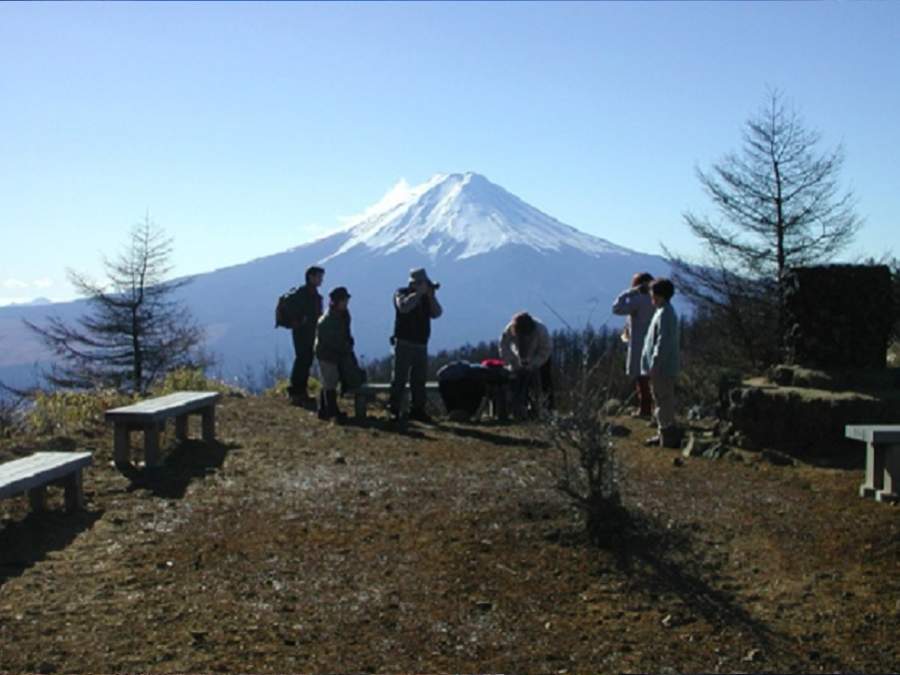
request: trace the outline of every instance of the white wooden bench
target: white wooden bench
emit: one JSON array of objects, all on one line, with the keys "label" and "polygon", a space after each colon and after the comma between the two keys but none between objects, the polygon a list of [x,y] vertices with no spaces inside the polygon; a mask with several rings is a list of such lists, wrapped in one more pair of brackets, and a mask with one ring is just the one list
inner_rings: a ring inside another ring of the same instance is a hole
[{"label": "white wooden bench", "polygon": [[121,469],[130,468],[130,432],[141,430],[144,434],[144,457],[146,466],[153,467],[159,465],[159,437],[167,419],[175,417],[175,433],[178,440],[187,439],[188,419],[190,415],[200,415],[202,419],[202,440],[209,442],[215,440],[215,406],[221,397],[220,393],[183,391],[160,397],[145,400],[135,404],[106,411],[105,416],[107,422],[114,424],[114,457],[116,465]]},{"label": "white wooden bench", "polygon": [[[378,393],[390,393],[391,383],[367,383],[352,392],[354,399],[354,411],[356,419],[363,420],[367,418],[367,407],[369,402],[373,400]],[[426,390],[426,394],[432,394],[439,391],[438,382],[434,381],[430,381],[425,384]],[[408,393],[404,397],[404,407],[409,397]]]},{"label": "white wooden bench", "polygon": [[865,481],[860,487],[860,497],[873,497],[880,502],[895,503],[900,502],[900,425],[846,425],[845,436],[851,439],[863,441],[867,444]]},{"label": "white wooden bench", "polygon": [[82,469],[91,464],[92,456],[90,452],[39,452],[30,456],[0,464],[0,499],[27,493],[32,511],[39,512],[46,508],[46,487],[51,484],[64,486],[66,510],[71,511],[82,508],[84,503],[82,481]]}]

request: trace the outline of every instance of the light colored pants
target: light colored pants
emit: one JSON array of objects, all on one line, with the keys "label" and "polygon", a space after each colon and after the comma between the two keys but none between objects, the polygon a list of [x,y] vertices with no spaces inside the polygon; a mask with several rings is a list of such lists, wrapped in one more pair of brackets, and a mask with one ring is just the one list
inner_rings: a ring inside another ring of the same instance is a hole
[{"label": "light colored pants", "polygon": [[320,373],[322,378],[322,385],[325,390],[336,390],[340,382],[340,370],[338,364],[334,362],[324,361],[320,359],[319,364]]},{"label": "light colored pants", "polygon": [[653,398],[656,404],[655,413],[660,429],[672,428],[675,424],[675,377],[651,374],[650,379]]},{"label": "light colored pants", "polygon": [[390,397],[390,407],[392,412],[397,413],[401,411],[407,381],[409,381],[412,395],[412,410],[422,411],[425,409],[426,399],[427,346],[414,344],[402,341],[397,341],[394,350],[393,374]]}]

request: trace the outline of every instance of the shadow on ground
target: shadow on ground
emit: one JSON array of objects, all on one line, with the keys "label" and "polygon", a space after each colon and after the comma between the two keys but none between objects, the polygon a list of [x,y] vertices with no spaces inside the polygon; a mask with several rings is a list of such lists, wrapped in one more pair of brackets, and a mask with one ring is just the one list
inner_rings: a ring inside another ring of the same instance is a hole
[{"label": "shadow on ground", "polygon": [[548,443],[544,441],[532,438],[526,438],[514,436],[509,436],[488,431],[479,428],[455,426],[447,426],[439,425],[439,428],[451,434],[484,442],[500,446],[526,446],[544,449],[550,447]]},{"label": "shadow on ground", "polygon": [[144,489],[149,491],[155,496],[170,499],[182,498],[191,482],[195,479],[204,477],[213,473],[222,466],[228,453],[241,447],[236,444],[224,444],[216,441],[210,442],[188,440],[181,443],[169,453],[161,467],[138,469],[130,467],[122,469],[123,474],[130,480],[129,491]]},{"label": "shadow on ground", "polygon": [[668,527],[642,512],[623,509],[619,515],[620,527],[609,543],[618,568],[628,576],[634,589],[649,595],[675,594],[686,609],[684,616],[678,616],[677,611],[672,617],[673,625],[692,622],[694,615],[701,617],[712,625],[736,629],[741,634],[748,635],[769,655],[789,653],[792,639],[751,614],[733,593],[713,586],[706,578],[718,576],[723,564],[702,559],[689,532],[678,528]]},{"label": "shadow on ground", "polygon": [[30,567],[46,558],[50,552],[63,550],[72,543],[79,534],[90,529],[102,515],[102,511],[79,511],[72,513],[53,510],[41,513],[31,513],[21,521],[10,523],[0,531],[0,588],[10,579],[18,576]]}]

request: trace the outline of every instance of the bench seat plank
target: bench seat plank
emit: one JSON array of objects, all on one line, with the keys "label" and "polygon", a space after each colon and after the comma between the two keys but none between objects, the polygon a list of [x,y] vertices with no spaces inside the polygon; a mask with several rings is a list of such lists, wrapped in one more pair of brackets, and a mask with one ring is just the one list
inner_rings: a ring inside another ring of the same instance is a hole
[{"label": "bench seat plank", "polygon": [[845,434],[847,438],[858,440],[869,443],[884,444],[900,444],[900,425],[847,425],[845,429]]},{"label": "bench seat plank", "polygon": [[144,423],[151,420],[156,421],[189,413],[215,404],[221,398],[221,394],[217,392],[200,392],[184,391],[150,399],[126,406],[108,410],[105,414],[105,419],[116,423],[127,422]]},{"label": "bench seat plank", "polygon": [[27,457],[0,464],[0,498],[17,495],[43,486],[49,483],[57,481],[91,464],[92,456],[90,452],[73,453],[69,452],[40,452]]},{"label": "bench seat plank", "polygon": [[[391,383],[365,383],[353,392],[368,393],[389,393],[391,388]],[[428,381],[425,385],[426,391],[439,391],[439,383],[435,381]]]}]

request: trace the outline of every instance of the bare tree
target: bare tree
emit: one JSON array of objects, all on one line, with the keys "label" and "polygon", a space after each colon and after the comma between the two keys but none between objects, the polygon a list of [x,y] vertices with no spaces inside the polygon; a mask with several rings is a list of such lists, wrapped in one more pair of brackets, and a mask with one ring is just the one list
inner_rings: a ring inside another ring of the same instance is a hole
[{"label": "bare tree", "polygon": [[[583,355],[577,371],[566,383],[570,393],[568,410],[563,414],[554,414],[544,418],[543,431],[548,441],[559,453],[560,461],[556,468],[556,486],[583,515],[587,535],[593,544],[610,544],[624,523],[620,488],[621,477],[612,434],[612,424],[607,417],[613,378],[613,367],[619,365],[612,348],[599,357],[588,348]],[[595,334],[591,330],[590,339],[586,346],[590,348]],[[606,381],[600,380],[606,374]]]},{"label": "bare tree", "polygon": [[131,230],[128,243],[120,254],[112,260],[104,259],[106,283],[97,282],[69,269],[69,279],[82,296],[88,299],[90,311],[71,326],[56,317],[48,317],[46,327],[25,322],[54,352],[59,361],[46,376],[53,385],[79,388],[106,386],[142,392],[159,377],[174,368],[189,365],[207,365],[200,349],[205,335],[187,309],[172,296],[190,280],[165,280],[171,271],[172,240],[147,217]]},{"label": "bare tree", "polygon": [[[669,253],[680,289],[696,303],[718,313],[724,313],[735,322],[734,329],[750,349],[749,358],[756,363],[774,348],[758,344],[766,331],[777,341],[782,323],[782,282],[788,268],[827,261],[851,242],[862,222],[854,212],[855,201],[852,192],[840,190],[837,180],[845,158],[842,145],[819,154],[820,133],[807,128],[798,114],[786,106],[781,91],[771,90],[762,109],[745,123],[742,152],[728,154],[708,171],[697,169],[698,179],[717,211],[718,219],[686,212],[683,220],[706,248],[706,258],[694,264]],[[770,322],[760,326],[758,319],[765,318]]]}]

